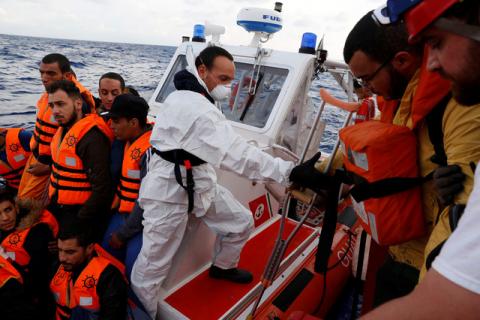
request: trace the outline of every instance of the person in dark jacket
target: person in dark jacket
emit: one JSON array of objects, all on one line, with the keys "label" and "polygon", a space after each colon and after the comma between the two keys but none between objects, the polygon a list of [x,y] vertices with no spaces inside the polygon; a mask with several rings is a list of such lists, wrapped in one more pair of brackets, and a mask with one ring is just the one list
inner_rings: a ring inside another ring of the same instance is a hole
[{"label": "person in dark jacket", "polygon": [[23,279],[20,273],[13,265],[4,251],[0,247],[0,307],[2,320],[31,320],[38,319],[38,314],[35,313],[35,309],[30,299],[24,290]]},{"label": "person in dark jacket", "polygon": [[127,283],[119,268],[123,267],[94,242],[94,231],[85,220],[81,220],[76,217],[72,216],[62,222],[58,239],[59,257],[60,265],[50,284],[50,288],[56,300],[57,308],[57,317],[74,320],[87,319],[118,320],[127,318]]},{"label": "person in dark jacket", "polygon": [[25,200],[16,202],[13,194],[7,191],[0,192],[0,243],[2,248],[11,261],[12,265],[22,274],[23,282],[26,296],[32,301],[33,305],[45,319],[52,315],[54,309],[52,296],[49,293],[48,285],[50,279],[52,260],[48,248],[49,242],[54,239],[55,230],[58,228],[55,220],[49,213],[42,210],[38,203],[31,200]]},{"label": "person in dark jacket", "polygon": [[142,245],[143,211],[136,201],[138,197],[141,181],[146,174],[146,167],[151,154],[150,138],[152,125],[148,123],[147,118],[149,107],[144,99],[131,94],[123,94],[115,98],[109,113],[110,121],[110,126],[117,140],[125,144],[120,173],[120,178],[118,183],[113,207],[115,212],[111,219],[103,240],[102,246],[117,258],[125,262],[127,276],[130,276],[131,270],[140,250]]},{"label": "person in dark jacket", "polygon": [[52,172],[50,179],[49,197],[50,199],[49,210],[59,219],[72,214],[76,215],[82,219],[90,220],[100,236],[103,233],[112,199],[112,189],[110,169],[110,144],[112,139],[111,132],[104,120],[96,114],[85,115],[82,110],[82,102],[79,90],[71,81],[61,80],[51,84],[48,89],[50,106],[53,114],[60,127],[53,138],[51,146],[52,152]]}]

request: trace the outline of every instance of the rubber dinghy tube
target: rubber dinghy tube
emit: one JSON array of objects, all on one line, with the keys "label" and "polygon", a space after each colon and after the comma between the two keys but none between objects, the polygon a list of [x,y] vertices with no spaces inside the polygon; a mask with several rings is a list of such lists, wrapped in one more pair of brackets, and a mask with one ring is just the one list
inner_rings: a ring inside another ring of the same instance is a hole
[{"label": "rubber dinghy tube", "polygon": [[320,96],[322,100],[329,104],[342,109],[349,112],[357,112],[361,104],[357,102],[349,102],[338,99],[331,95],[326,89],[322,88],[320,90]]}]

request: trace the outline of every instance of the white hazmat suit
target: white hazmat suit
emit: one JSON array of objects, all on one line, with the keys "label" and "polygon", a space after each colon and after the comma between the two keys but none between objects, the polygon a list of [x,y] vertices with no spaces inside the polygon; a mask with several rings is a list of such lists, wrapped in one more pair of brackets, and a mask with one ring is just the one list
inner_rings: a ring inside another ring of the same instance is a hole
[{"label": "white hazmat suit", "polygon": [[[227,189],[217,184],[216,168],[224,169],[254,180],[270,180],[286,185],[288,181],[288,176],[294,164],[269,155],[249,143],[233,130],[229,122],[217,108],[201,94],[191,91],[182,90],[173,92],[168,96],[157,115],[150,142],[154,148],[161,151],[182,149],[203,160],[207,163],[193,167],[193,175],[195,186],[193,214],[202,219],[208,227],[217,233],[214,251],[213,265],[223,269],[236,268],[243,247],[253,229],[253,219],[249,210],[239,203]],[[162,284],[168,273],[172,259],[181,243],[188,220],[187,208],[188,204],[187,192],[177,183],[174,173],[174,164],[155,154],[150,160],[147,174],[142,182],[138,201],[144,212],[143,246],[133,267],[131,281],[133,289],[151,316],[155,318],[157,306]],[[185,168],[181,166],[182,177],[185,185]],[[205,86],[195,73],[187,68]]]}]

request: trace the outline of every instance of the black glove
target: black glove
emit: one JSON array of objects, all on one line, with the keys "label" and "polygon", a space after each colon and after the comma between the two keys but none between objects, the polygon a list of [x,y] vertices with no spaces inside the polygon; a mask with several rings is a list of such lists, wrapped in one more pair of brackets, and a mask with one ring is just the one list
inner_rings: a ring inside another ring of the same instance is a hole
[{"label": "black glove", "polygon": [[290,182],[291,182],[302,187],[308,188],[318,193],[322,190],[326,189],[331,181],[331,177],[328,176],[318,171],[315,167],[316,163],[322,154],[318,152],[312,158],[297,166],[293,168],[290,174],[289,178]]},{"label": "black glove", "polygon": [[433,176],[433,182],[439,198],[443,205],[448,205],[452,203],[455,196],[464,189],[463,183],[465,179],[465,175],[461,169],[458,165],[448,165],[450,166],[440,167],[435,170]]}]

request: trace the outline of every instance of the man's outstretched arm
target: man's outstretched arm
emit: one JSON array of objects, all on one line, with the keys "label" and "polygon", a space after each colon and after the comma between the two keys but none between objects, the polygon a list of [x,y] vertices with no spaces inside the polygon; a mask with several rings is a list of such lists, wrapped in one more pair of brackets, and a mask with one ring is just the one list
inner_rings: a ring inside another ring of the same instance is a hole
[{"label": "man's outstretched arm", "polygon": [[465,320],[474,319],[478,319],[480,312],[480,295],[464,288],[447,279],[432,268],[427,274],[423,281],[417,286],[413,292],[406,296],[387,303],[372,311],[362,318],[366,320],[383,319],[395,320],[396,319],[423,319],[427,320],[434,319],[460,319]]}]

